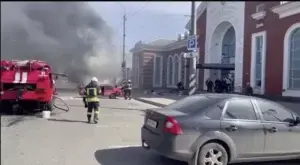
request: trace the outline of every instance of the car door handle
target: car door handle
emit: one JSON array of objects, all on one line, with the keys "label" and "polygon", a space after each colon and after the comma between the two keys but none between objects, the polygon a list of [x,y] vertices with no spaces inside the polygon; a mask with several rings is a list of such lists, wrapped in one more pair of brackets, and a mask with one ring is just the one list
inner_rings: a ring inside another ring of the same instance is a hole
[{"label": "car door handle", "polygon": [[238,128],[237,127],[232,125],[232,126],[227,127],[226,130],[230,132],[232,132],[238,130]]},{"label": "car door handle", "polygon": [[270,133],[274,133],[278,131],[276,127],[271,127],[273,128],[269,128],[268,130]]}]

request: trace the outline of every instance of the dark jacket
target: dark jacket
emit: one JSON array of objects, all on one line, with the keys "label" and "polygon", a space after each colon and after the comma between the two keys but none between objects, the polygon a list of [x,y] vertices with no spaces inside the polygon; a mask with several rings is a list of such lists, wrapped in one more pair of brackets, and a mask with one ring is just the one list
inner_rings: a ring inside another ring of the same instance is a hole
[{"label": "dark jacket", "polygon": [[85,85],[85,93],[83,94],[87,95],[87,89],[90,88],[96,88],[97,90],[97,95],[100,95],[101,93],[100,86],[99,88],[98,84],[91,81],[86,87]]}]

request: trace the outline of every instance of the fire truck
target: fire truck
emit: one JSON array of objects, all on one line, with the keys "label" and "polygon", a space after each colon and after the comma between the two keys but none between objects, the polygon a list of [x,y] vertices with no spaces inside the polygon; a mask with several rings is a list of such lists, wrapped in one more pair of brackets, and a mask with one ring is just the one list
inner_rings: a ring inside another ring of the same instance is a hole
[{"label": "fire truck", "polygon": [[0,91],[0,107],[1,105],[0,111],[22,111],[33,112],[46,110],[51,111],[53,110],[53,98],[56,92],[55,83],[55,79],[57,79],[57,75],[53,74],[50,66],[46,62],[38,60],[1,60],[1,68]]}]

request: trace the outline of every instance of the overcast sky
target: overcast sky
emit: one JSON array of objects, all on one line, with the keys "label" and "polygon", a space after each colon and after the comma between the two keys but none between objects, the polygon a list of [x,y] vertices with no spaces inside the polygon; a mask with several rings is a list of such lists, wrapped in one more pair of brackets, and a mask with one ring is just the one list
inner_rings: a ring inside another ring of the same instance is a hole
[{"label": "overcast sky", "polygon": [[[153,41],[157,39],[176,39],[179,33],[183,33],[186,29],[184,28],[189,18],[189,17],[185,15],[190,15],[191,6],[191,2],[150,2],[144,1],[146,2],[89,2],[89,3],[115,31],[115,46],[121,49],[122,43],[122,17],[124,12],[126,12],[128,16],[127,27],[126,46],[126,50],[129,51],[133,47],[135,43],[141,40],[148,42]],[[201,3],[197,2],[197,6]]]}]

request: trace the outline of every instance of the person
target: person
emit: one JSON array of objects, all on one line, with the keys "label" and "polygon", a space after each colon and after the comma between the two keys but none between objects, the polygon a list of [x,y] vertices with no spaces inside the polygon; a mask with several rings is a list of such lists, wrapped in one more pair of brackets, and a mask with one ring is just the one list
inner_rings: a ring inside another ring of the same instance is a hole
[{"label": "person", "polygon": [[183,85],[182,81],[179,81],[177,84],[177,91],[178,89],[177,94],[180,95],[181,95],[181,93],[183,89]]},{"label": "person", "polygon": [[103,85],[101,88],[101,95],[104,96],[104,90],[105,90]]},{"label": "person", "polygon": [[221,80],[217,78],[215,81],[215,92],[217,93],[221,93],[221,89],[222,81]]},{"label": "person", "polygon": [[87,115],[88,123],[91,123],[91,121],[93,110],[94,112],[94,122],[97,123],[98,123],[99,107],[99,97],[101,93],[98,84],[98,79],[95,77],[94,76],[91,80],[91,81],[85,88],[85,92],[86,100],[88,108],[87,111]]},{"label": "person", "polygon": [[209,78],[206,80],[207,92],[212,92],[213,86],[213,81]]},{"label": "person", "polygon": [[124,94],[128,94],[130,100],[131,96],[132,88],[131,80],[128,80],[127,83],[125,83],[123,90],[124,88]]},{"label": "person", "polygon": [[246,91],[246,95],[252,96],[253,94],[253,88],[251,86],[249,82],[246,84],[246,89],[245,93]]}]

